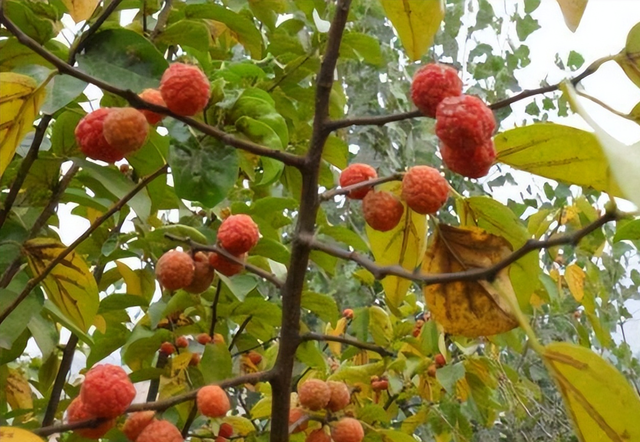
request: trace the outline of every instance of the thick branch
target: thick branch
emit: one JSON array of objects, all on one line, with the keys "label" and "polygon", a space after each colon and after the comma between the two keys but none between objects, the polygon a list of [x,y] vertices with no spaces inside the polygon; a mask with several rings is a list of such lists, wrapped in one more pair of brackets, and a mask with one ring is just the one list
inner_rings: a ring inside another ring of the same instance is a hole
[{"label": "thick branch", "polygon": [[316,341],[335,342],[341,343],[361,349],[375,352],[383,356],[388,356],[392,357],[396,354],[382,347],[373,344],[361,342],[357,340],[345,337],[337,336],[325,335],[314,333],[306,333],[300,337],[304,341],[308,341],[312,340]]},{"label": "thick branch", "polygon": [[397,276],[427,285],[464,281],[475,281],[483,279],[490,280],[500,271],[532,251],[566,244],[577,245],[581,239],[611,221],[623,218],[622,214],[615,212],[608,212],[583,228],[572,233],[545,240],[528,240],[523,246],[512,253],[506,258],[490,267],[484,268],[476,268],[459,272],[436,274],[425,274],[417,272],[411,272],[399,265],[379,266],[369,258],[360,254],[319,242],[309,235],[304,238],[312,248],[343,259],[354,261],[372,273],[377,280],[389,275]]},{"label": "thick branch", "polygon": [[321,194],[319,198],[321,202],[329,200],[338,195],[344,195],[349,193],[354,190],[357,190],[364,187],[370,187],[387,182],[392,181],[401,180],[404,175],[403,173],[398,173],[385,177],[381,177],[357,183],[349,186],[343,187],[337,187],[331,190],[325,192]]}]

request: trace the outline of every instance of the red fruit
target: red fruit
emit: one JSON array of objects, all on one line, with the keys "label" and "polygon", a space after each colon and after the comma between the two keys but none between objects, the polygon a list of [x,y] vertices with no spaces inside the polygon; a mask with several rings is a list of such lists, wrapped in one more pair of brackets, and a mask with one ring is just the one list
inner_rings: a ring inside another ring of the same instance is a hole
[{"label": "red fruit", "polygon": [[[89,413],[86,408],[80,397],[77,397],[72,401],[67,410],[67,417],[68,423],[72,423],[97,418],[94,414]],[[86,428],[73,430],[83,437],[91,439],[97,439],[105,435],[115,424],[116,420],[114,418],[100,424],[95,428]]]},{"label": "red fruit", "polygon": [[190,285],[193,280],[195,271],[195,265],[190,255],[184,252],[176,250],[171,250],[160,257],[156,265],[155,273],[158,280],[163,287],[169,290],[176,290],[184,288]]},{"label": "red fruit", "polygon": [[201,344],[201,345],[205,345],[211,342],[212,340],[211,336],[206,333],[200,333],[196,338],[197,342]]},{"label": "red fruit", "polygon": [[331,437],[325,432],[323,428],[320,428],[315,430],[308,434],[305,440],[305,442],[331,442]]},{"label": "red fruit", "polygon": [[175,348],[173,344],[170,342],[165,341],[161,344],[160,348],[160,352],[163,353],[167,355],[171,355],[175,352]]},{"label": "red fruit", "polygon": [[[291,408],[289,414],[289,426],[293,425],[306,415],[306,414],[302,409],[298,408]],[[307,421],[297,426],[291,433],[297,433],[306,430],[308,426],[308,421]]]},{"label": "red fruit", "polygon": [[437,369],[435,364],[430,364],[427,370],[427,372],[428,376],[436,378],[436,371]]},{"label": "red fruit", "polygon": [[217,236],[219,242],[225,250],[229,251],[232,255],[239,255],[247,252],[256,245],[259,239],[259,230],[257,225],[250,216],[242,214],[230,216],[223,221],[218,231]]},{"label": "red fruit", "polygon": [[169,422],[164,420],[158,420],[151,423],[141,432],[136,441],[137,442],[184,442],[184,439],[176,426]]},{"label": "red fruit", "polygon": [[412,330],[412,335],[417,338],[418,337],[419,337],[421,332],[421,328],[419,327],[414,327],[413,332]]},{"label": "red fruit", "polygon": [[388,388],[388,380],[384,379],[377,381],[371,383],[373,391],[380,391],[387,390]]},{"label": "red fruit", "polygon": [[[166,105],[159,90],[155,89],[145,89],[139,95],[140,98],[150,103],[166,107]],[[164,118],[164,115],[153,112],[149,110],[141,109],[140,111],[145,117],[148,123],[152,125],[155,125]]]},{"label": "red fruit", "polygon": [[223,389],[215,385],[210,385],[201,388],[197,394],[197,405],[200,412],[204,415],[210,417],[220,417],[225,416],[230,409],[230,403],[227,395]]},{"label": "red fruit", "polygon": [[104,120],[103,129],[104,136],[106,140],[110,145],[115,147],[126,155],[139,149],[142,147],[148,134],[149,125],[146,119],[142,113],[136,109],[129,107],[123,108],[114,108],[107,116]]},{"label": "red fruit", "polygon": [[332,428],[331,433],[334,442],[360,442],[364,437],[364,431],[362,425],[358,420],[348,417],[344,417],[337,422]]},{"label": "red fruit", "polygon": [[218,437],[230,438],[233,433],[233,427],[228,423],[222,423],[220,426],[218,433]]},{"label": "red fruit", "polygon": [[175,346],[178,348],[187,348],[189,344],[189,343],[188,339],[184,336],[180,336],[176,339],[175,344]]},{"label": "red fruit", "polygon": [[262,356],[261,354],[254,351],[250,351],[248,354],[248,357],[254,365],[256,365],[260,364],[262,360]]},{"label": "red fruit", "polygon": [[196,366],[200,363],[201,357],[201,355],[196,353],[193,353],[189,362],[189,365],[192,366]]},{"label": "red fruit", "polygon": [[203,110],[209,100],[210,92],[210,84],[206,76],[198,67],[181,63],[172,63],[164,73],[161,79],[160,90],[163,99],[169,109],[176,114],[184,116],[192,116]]},{"label": "red fruit", "polygon": [[[213,252],[209,254],[209,262],[210,266],[220,273],[224,275],[229,277],[239,273],[244,270],[244,265],[234,262],[227,258],[217,253]],[[246,258],[247,254],[246,253],[236,257],[241,261],[244,262]]]},{"label": "red fruit", "polygon": [[434,359],[435,363],[437,367],[438,368],[442,367],[446,365],[446,361],[445,357],[441,354],[437,354]]},{"label": "red fruit", "polygon": [[110,418],[114,418],[124,413],[133,400],[136,394],[136,390],[125,372],[121,367],[109,364],[95,366],[86,373],[85,378],[80,390],[80,396],[87,412],[97,417]]},{"label": "red fruit", "polygon": [[469,149],[485,144],[491,137],[496,126],[495,119],[492,112],[483,101],[476,97],[468,95],[463,95],[456,97],[450,97],[443,99],[437,108],[435,132],[442,142],[455,149]]},{"label": "red fruit", "polygon": [[368,225],[375,230],[382,231],[387,231],[392,229],[397,226],[404,212],[404,207],[400,200],[396,196],[389,192],[383,191],[372,191],[367,194],[363,200],[362,207],[364,218]]},{"label": "red fruit", "polygon": [[109,114],[114,110],[110,108],[102,108],[88,114],[80,120],[75,129],[75,135],[77,143],[81,151],[88,157],[95,160],[100,160],[109,163],[113,163],[124,158],[124,152],[110,145],[104,137],[103,129],[104,121]]},{"label": "red fruit", "polygon": [[193,256],[194,268],[194,275],[191,284],[184,288],[185,291],[196,294],[201,293],[208,289],[210,287],[214,277],[214,270],[209,263],[209,256],[202,252],[198,252]]},{"label": "red fruit", "polygon": [[128,417],[124,424],[122,430],[125,435],[130,441],[135,442],[138,437],[143,430],[154,420],[155,412],[153,411],[143,411],[134,413]]},{"label": "red fruit", "polygon": [[225,343],[225,339],[224,336],[219,333],[214,333],[213,340],[211,341],[215,344],[221,343],[223,344]]},{"label": "red fruit", "polygon": [[[375,169],[367,164],[357,163],[350,165],[345,169],[342,172],[339,179],[340,186],[345,187],[366,181],[372,179],[377,178],[377,173]],[[362,200],[369,191],[373,188],[368,186],[349,192],[347,196],[352,199]]]},{"label": "red fruit", "polygon": [[351,309],[344,309],[342,313],[343,317],[347,318],[348,319],[353,319],[354,313],[355,312]]},{"label": "red fruit", "polygon": [[300,404],[314,411],[317,411],[327,406],[331,397],[331,390],[327,383],[318,379],[309,379],[298,386],[298,395]]},{"label": "red fruit", "polygon": [[227,439],[221,436],[220,436],[216,437],[216,438],[214,442],[227,442]]},{"label": "red fruit", "polygon": [[449,187],[445,178],[434,168],[427,166],[414,166],[405,173],[402,183],[402,197],[410,208],[414,211],[420,214],[434,214],[445,203],[448,197]]},{"label": "red fruit", "polygon": [[326,383],[330,390],[330,397],[329,401],[327,405],[327,409],[336,412],[345,408],[349,404],[350,400],[350,393],[348,388],[346,384],[342,382],[330,381]]},{"label": "red fruit", "polygon": [[453,68],[444,64],[431,63],[419,69],[414,75],[411,87],[411,94],[412,100],[418,109],[426,116],[433,118],[436,114],[436,109],[438,105],[444,98],[458,96],[462,94],[462,82],[459,77],[457,71]]},{"label": "red fruit", "polygon": [[469,178],[479,178],[487,175],[495,159],[496,154],[493,143],[490,139],[486,143],[473,149],[463,149],[463,150],[451,148],[445,144],[441,144],[441,154],[443,161],[447,168],[454,172]]}]

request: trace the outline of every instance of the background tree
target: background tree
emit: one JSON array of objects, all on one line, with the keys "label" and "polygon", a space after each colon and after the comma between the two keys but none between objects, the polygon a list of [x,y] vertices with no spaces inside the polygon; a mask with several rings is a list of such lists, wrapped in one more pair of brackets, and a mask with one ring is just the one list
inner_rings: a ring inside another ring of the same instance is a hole
[{"label": "background tree", "polygon": [[[631,316],[624,302],[638,298],[637,250],[640,220],[617,209],[615,196],[639,203],[639,146],[626,146],[608,135],[582,107],[581,81],[605,63],[617,63],[639,87],[640,25],[630,30],[626,47],[583,68],[580,54],[571,53],[565,82],[522,91],[513,73],[530,62],[526,38],[540,27],[531,15],[540,2],[525,0],[505,22],[487,1],[387,0],[206,1],[70,0],[30,1],[0,0],[0,203],[0,420],[0,435],[28,441],[55,434],[66,442],[101,437],[106,440],[157,440],[161,430],[192,440],[328,440],[343,441],[482,440],[638,440],[640,367],[626,342],[616,343],[611,334]],[[486,101],[499,126],[493,141],[497,155],[491,181],[464,178],[444,165],[436,121],[413,109],[410,81],[418,69],[433,60],[453,66],[464,83],[464,92]],[[395,194],[403,218],[386,233],[366,224],[360,202],[345,196],[372,183],[337,186],[339,172],[358,162],[376,167],[375,189],[367,194]],[[419,164],[439,169],[449,184],[449,198],[436,214],[422,215],[407,206],[405,174]],[[547,178],[543,191],[505,205],[490,196],[495,189],[516,182],[515,168]],[[59,231],[71,228],[58,208],[70,206],[89,226],[69,245],[61,243]],[[147,398],[119,400],[113,417],[101,410],[115,385],[129,391],[131,381]],[[576,30],[587,2],[559,2],[569,29]],[[528,101],[524,126],[499,125],[520,101]],[[594,132],[555,123],[572,111],[581,114]],[[70,366],[81,353],[86,357],[85,383],[70,375]],[[248,257],[230,238],[244,231],[251,241]],[[127,370],[94,367],[113,353]],[[60,22],[66,12],[77,25],[72,40]],[[180,279],[194,270],[203,274],[199,288]],[[485,43],[487,34],[509,42],[502,50]],[[117,382],[98,382],[100,372],[112,370]],[[124,426],[124,411],[157,411],[133,415]],[[619,116],[638,122],[635,110]],[[178,259],[180,271],[164,271]],[[130,106],[144,111],[150,126]]]}]

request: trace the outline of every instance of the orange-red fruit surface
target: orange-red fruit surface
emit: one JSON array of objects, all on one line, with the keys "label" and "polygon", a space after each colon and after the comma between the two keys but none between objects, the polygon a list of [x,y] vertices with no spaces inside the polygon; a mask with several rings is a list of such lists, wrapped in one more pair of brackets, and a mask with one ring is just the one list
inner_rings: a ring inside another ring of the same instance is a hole
[{"label": "orange-red fruit surface", "polygon": [[418,109],[426,116],[433,118],[436,114],[436,109],[438,105],[444,98],[461,95],[462,91],[462,82],[459,77],[457,71],[453,68],[444,64],[430,63],[417,71],[414,75],[411,87],[411,94],[412,100]]},{"label": "orange-red fruit surface", "polygon": [[421,165],[412,167],[405,173],[402,183],[402,197],[410,208],[414,211],[420,214],[433,214],[445,203],[448,197],[449,187],[445,178],[441,175],[437,169],[427,166]]},{"label": "orange-red fruit surface", "polygon": [[129,107],[122,108],[113,108],[104,121],[103,130],[104,136],[108,143],[124,153],[125,156],[139,149],[144,145],[149,129],[149,125],[145,117],[139,110]]},{"label": "orange-red fruit surface", "polygon": [[455,149],[471,149],[486,143],[491,138],[496,126],[495,119],[491,110],[482,100],[474,96],[466,95],[444,98],[437,108],[435,132],[442,142]]},{"label": "orange-red fruit surface", "polygon": [[154,420],[155,412],[153,411],[142,411],[131,414],[125,422],[122,430],[125,435],[131,442],[135,442],[138,437],[143,430]]},{"label": "orange-red fruit surface", "polygon": [[135,397],[136,391],[126,372],[119,366],[108,364],[95,366],[86,373],[85,378],[80,390],[80,396],[87,412],[97,417],[110,418],[114,418],[123,414]]},{"label": "orange-red fruit surface", "polygon": [[124,152],[110,145],[104,136],[103,129],[105,118],[114,110],[110,108],[101,108],[90,113],[81,119],[75,129],[75,135],[76,141],[81,151],[89,158],[102,161],[109,163],[113,163],[124,158]]},{"label": "orange-red fruit surface", "polygon": [[161,256],[156,265],[155,273],[158,280],[165,289],[172,290],[182,289],[190,285],[193,280],[195,271],[195,265],[190,255],[184,252],[176,250],[171,250]]},{"label": "orange-red fruit surface", "polygon": [[214,271],[209,262],[209,257],[206,253],[199,251],[193,256],[194,268],[194,274],[192,282],[185,289],[187,292],[195,294],[202,293],[210,287],[214,277]]},{"label": "orange-red fruit surface", "polygon": [[192,116],[203,110],[209,101],[210,93],[210,85],[209,81],[205,75],[198,67],[181,63],[172,63],[164,73],[161,79],[160,90],[163,99],[169,109],[176,114],[184,116]]},{"label": "orange-red fruit surface", "polygon": [[[144,89],[138,96],[145,101],[152,103],[157,105],[166,107],[166,103],[165,103],[159,90],[155,89]],[[141,109],[140,112],[144,115],[150,125],[155,125],[164,118],[164,115],[153,112],[149,110]]]},{"label": "orange-red fruit surface", "polygon": [[372,191],[367,194],[363,200],[362,208],[364,218],[368,225],[375,230],[382,231],[387,231],[392,229],[397,226],[404,212],[404,207],[399,198],[389,192],[383,191]]},{"label": "orange-red fruit surface", "polygon": [[331,434],[334,442],[360,442],[364,437],[364,431],[362,425],[358,420],[348,417],[344,417],[337,422],[332,428]]},{"label": "orange-red fruit surface", "polygon": [[[67,409],[67,419],[69,423],[73,423],[95,418],[97,417],[87,411],[80,397],[76,397],[71,403]],[[73,430],[78,434],[83,437],[90,439],[97,439],[105,435],[109,430],[115,426],[115,417],[101,424],[95,428],[86,428]]]},{"label": "orange-red fruit surface", "polygon": [[[215,252],[211,252],[209,255],[209,262],[212,268],[213,268],[221,274],[229,277],[239,273],[244,270],[244,265],[239,263],[234,262],[227,258]],[[246,253],[236,257],[241,261],[244,262],[246,259],[247,254]]]},{"label": "orange-red fruit surface", "polygon": [[143,430],[137,438],[136,442],[184,442],[184,438],[182,437],[181,433],[175,425],[165,420],[157,420],[152,422],[147,426]]},{"label": "orange-red fruit surface", "polygon": [[217,239],[224,249],[234,255],[239,255],[247,252],[256,245],[259,239],[259,230],[257,225],[249,215],[242,214],[232,215],[225,219],[221,224],[217,234]]},{"label": "orange-red fruit surface", "polygon": [[[377,173],[374,168],[366,164],[360,163],[355,163],[350,165],[342,171],[339,180],[340,187],[345,187],[363,182],[372,179],[377,178]],[[368,192],[372,189],[370,185],[365,187],[350,191],[347,196],[352,199],[362,200]]]},{"label": "orange-red fruit surface", "polygon": [[463,176],[470,178],[480,178],[487,175],[495,159],[496,155],[495,149],[492,140],[488,140],[485,144],[476,147],[472,149],[458,149],[452,148],[443,143],[439,146],[443,162],[448,169]]},{"label": "orange-red fruit surface", "polygon": [[210,417],[220,417],[225,416],[230,409],[230,401],[225,391],[218,386],[212,385],[201,387],[197,394],[197,405],[200,412],[204,415]]}]

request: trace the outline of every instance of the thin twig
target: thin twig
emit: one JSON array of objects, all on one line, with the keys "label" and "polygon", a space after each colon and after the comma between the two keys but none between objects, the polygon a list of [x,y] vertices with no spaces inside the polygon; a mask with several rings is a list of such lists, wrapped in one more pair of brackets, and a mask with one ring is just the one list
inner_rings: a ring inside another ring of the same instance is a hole
[{"label": "thin twig", "polygon": [[253,317],[253,315],[248,315],[239,327],[237,331],[234,335],[228,347],[229,351],[232,349],[236,342],[239,336],[244,330]]},{"label": "thin twig", "polygon": [[156,25],[149,38],[152,41],[154,41],[160,33],[164,31],[171,11],[173,0],[165,0],[165,4],[159,14],[157,20]]},{"label": "thin twig", "polygon": [[56,377],[52,391],[45,413],[42,423],[43,428],[53,423],[59,402],[61,393],[66,382],[66,378],[72,364],[77,344],[79,340],[78,336],[72,333],[68,340],[63,352],[63,356]]},{"label": "thin twig", "polygon": [[324,335],[310,332],[301,336],[302,341],[326,341],[342,343],[348,345],[365,350],[376,352],[382,356],[389,356],[391,357],[396,356],[395,353],[375,344],[366,343],[350,338],[338,336]]},{"label": "thin twig", "polygon": [[405,173],[397,173],[389,176],[376,178],[365,181],[360,182],[349,186],[341,187],[337,187],[323,193],[318,197],[321,202],[329,200],[333,198],[338,195],[344,195],[350,193],[351,191],[360,189],[366,187],[372,187],[387,182],[401,180]]},{"label": "thin twig", "polygon": [[216,286],[216,290],[213,302],[211,308],[211,315],[212,315],[209,332],[209,336],[213,339],[214,338],[216,322],[217,322],[217,307],[219,300],[219,298],[221,291],[222,284],[220,279],[218,277],[218,281]]},{"label": "thin twig", "polygon": [[232,354],[231,357],[236,357],[249,352],[256,349],[264,347],[270,343],[279,339],[279,336],[275,336],[265,341],[260,344],[254,346]]},{"label": "thin twig", "polygon": [[70,50],[68,62],[69,65],[74,65],[76,60],[76,56],[83,50],[89,38],[97,32],[102,25],[115,10],[123,0],[112,0],[104,9],[96,20],[85,33],[83,33]]}]

